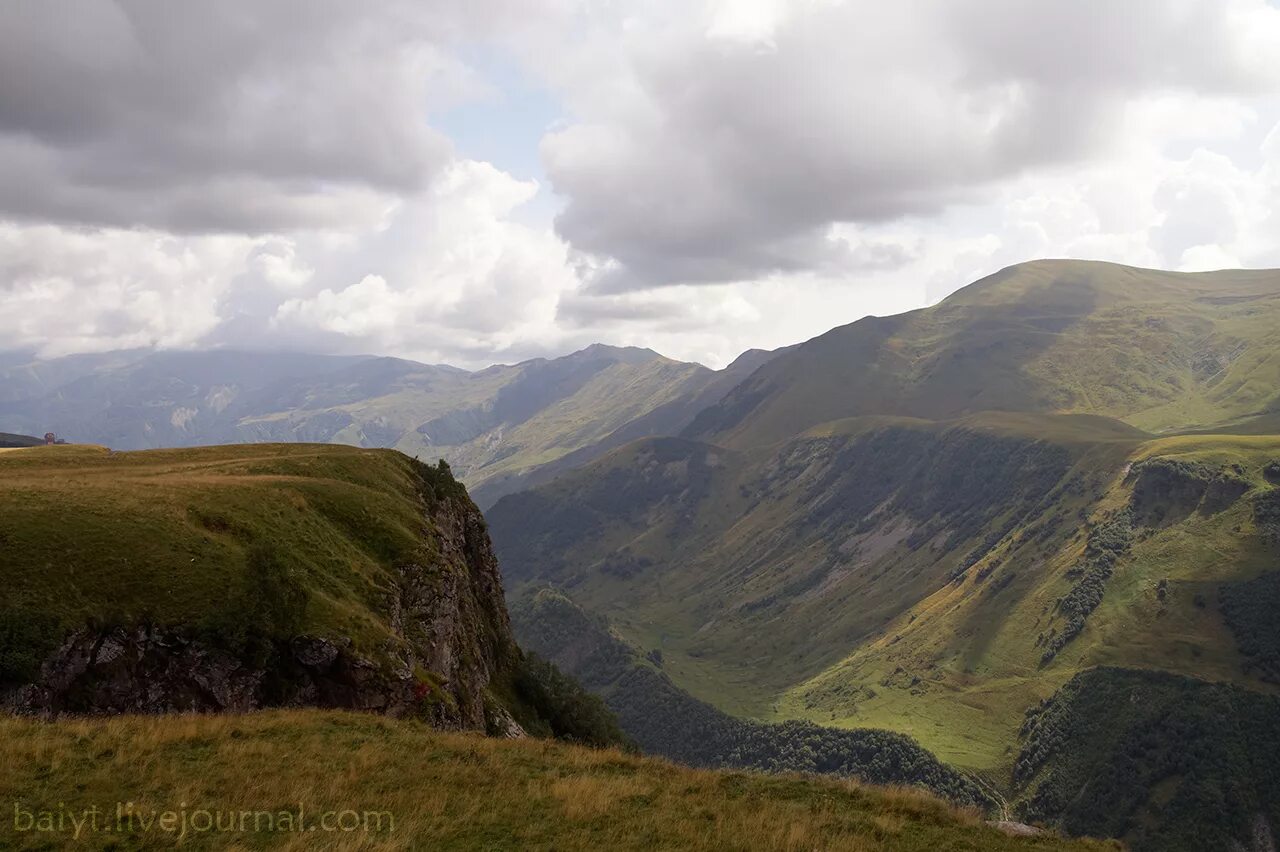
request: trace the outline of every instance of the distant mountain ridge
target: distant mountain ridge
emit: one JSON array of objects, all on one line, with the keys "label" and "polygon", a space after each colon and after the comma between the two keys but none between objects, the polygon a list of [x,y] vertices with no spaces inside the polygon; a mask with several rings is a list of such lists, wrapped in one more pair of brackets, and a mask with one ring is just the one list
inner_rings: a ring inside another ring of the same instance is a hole
[{"label": "distant mountain ridge", "polygon": [[734,447],[776,442],[825,422],[862,415],[894,415],[945,421],[981,411],[1096,414],[1118,419],[1151,433],[1225,429],[1280,414],[1280,270],[1248,270],[1190,274],[1147,270],[1098,262],[1049,260],[1012,266],[962,289],[933,307],[891,317],[870,317],[835,329],[781,354],[697,418],[684,434]]},{"label": "distant mountain ridge", "polygon": [[771,355],[753,350],[722,371],[666,358],[648,349],[595,345],[561,358],[533,360],[474,371],[385,357],[304,355],[287,353],[127,351],[43,361],[9,357],[0,368],[0,429],[64,434],[76,442],[101,444],[121,450],[252,442],[317,442],[393,448],[425,458],[446,458],[483,504],[522,487],[527,480],[544,481],[632,439],[680,431]]},{"label": "distant mountain ridge", "polygon": [[32,447],[45,444],[45,440],[34,436],[20,435],[0,432],[0,449],[10,449]]}]

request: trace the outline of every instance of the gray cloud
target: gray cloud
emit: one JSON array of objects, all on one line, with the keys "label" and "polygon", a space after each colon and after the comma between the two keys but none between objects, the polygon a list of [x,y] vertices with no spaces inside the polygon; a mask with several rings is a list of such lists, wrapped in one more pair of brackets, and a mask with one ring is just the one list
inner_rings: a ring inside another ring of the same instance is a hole
[{"label": "gray cloud", "polygon": [[832,222],[876,223],[910,215],[931,215],[959,202],[977,201],[997,182],[1036,168],[1081,161],[1105,152],[1124,137],[1126,107],[1136,98],[1166,92],[1257,92],[1277,83],[1275,28],[1258,33],[1245,14],[1267,9],[1260,1],[1221,3],[1216,0],[1043,3],[931,0],[890,4],[857,0],[841,4],[809,4],[782,18],[766,42],[707,38],[705,22],[641,29],[628,40],[625,67],[630,79],[614,100],[586,102],[578,121],[544,139],[543,156],[555,189],[569,200],[556,228],[576,249],[603,260],[593,285],[603,293],[667,284],[741,280],[775,272],[856,268],[845,245],[827,238]]},{"label": "gray cloud", "polygon": [[426,125],[425,115],[432,79],[449,61],[430,41],[448,37],[448,9],[418,10],[411,4],[385,3],[374,16],[364,6],[332,0],[294,0],[266,3],[243,0],[178,5],[162,0],[67,1],[18,0],[6,5],[0,30],[0,216],[16,219],[162,228],[177,231],[262,231],[330,224],[376,210],[379,195],[418,191],[450,157],[449,141]]}]

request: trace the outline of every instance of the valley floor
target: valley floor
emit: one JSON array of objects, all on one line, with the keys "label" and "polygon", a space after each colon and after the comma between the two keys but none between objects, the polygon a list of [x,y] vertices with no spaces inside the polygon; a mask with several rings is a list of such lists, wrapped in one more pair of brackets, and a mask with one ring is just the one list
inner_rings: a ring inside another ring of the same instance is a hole
[{"label": "valley floor", "polygon": [[45,722],[0,717],[0,804],[0,848],[24,848],[172,848],[397,849],[714,850],[1071,850],[1115,848],[1101,843],[1004,836],[972,816],[916,792],[869,788],[834,781],[692,770],[661,761],[537,740],[506,741],[435,732],[419,723],[335,712],[275,711],[241,716],[120,717],[108,720]]}]

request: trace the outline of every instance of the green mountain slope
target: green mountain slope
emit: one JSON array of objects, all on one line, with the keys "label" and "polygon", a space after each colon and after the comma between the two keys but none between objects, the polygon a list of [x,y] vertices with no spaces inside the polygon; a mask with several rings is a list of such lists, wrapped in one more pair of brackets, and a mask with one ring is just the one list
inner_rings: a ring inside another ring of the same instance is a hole
[{"label": "green mountain slope", "polygon": [[[1199,836],[1164,807],[1214,785],[1176,774],[1140,776],[1139,832],[1124,816],[1072,815],[1061,802],[1088,800],[1088,790],[1066,789],[1054,807],[1034,807],[1034,790],[1015,779],[1026,713],[1099,666],[1223,683],[1263,703],[1277,694],[1276,608],[1280,584],[1280,437],[1270,432],[1280,398],[1280,273],[1264,271],[1182,275],[1087,263],[1047,261],[1010,268],[924,311],[846,326],[777,356],[696,418],[681,437],[636,442],[548,484],[499,501],[487,514],[512,592],[553,583],[643,653],[659,653],[671,682],[726,712],[767,721],[798,719],[847,728],[882,728],[908,734],[949,763],[984,773],[1029,813],[1077,831],[1105,834],[1121,821],[1139,849],[1198,849]],[[1250,775],[1242,780],[1242,801],[1265,805],[1250,816],[1243,805],[1205,823],[1221,838],[1244,840],[1257,814],[1270,821],[1270,789]],[[1076,727],[1064,749],[1090,751],[1089,726]],[[1223,725],[1245,725],[1248,711],[1227,701]],[[1153,748],[1173,748],[1176,727],[1157,728]]]},{"label": "green mountain slope", "polygon": [[824,422],[860,415],[898,415],[943,420],[987,410],[1096,414],[1116,418],[1152,432],[1213,428],[1280,411],[1280,272],[1269,270],[1182,274],[1079,261],[1038,261],[1009,268],[965,288],[934,307],[894,317],[866,319],[831,331],[778,357],[700,417],[685,434],[740,448],[784,439]]},{"label": "green mountain slope", "polygon": [[771,725],[734,718],[683,692],[662,671],[664,661],[661,653],[642,654],[612,633],[604,620],[590,617],[561,592],[549,589],[530,589],[511,606],[513,626],[523,647],[547,657],[605,699],[623,728],[645,753],[664,756],[692,766],[745,768],[771,772],[806,772],[852,777],[869,783],[919,786],[958,805],[992,811],[999,804],[978,782],[941,763],[909,738],[883,731],[832,729],[799,722]]},{"label": "green mountain slope", "polygon": [[[1142,438],[1125,427],[1083,418],[1036,418],[996,426],[987,417],[947,424],[874,418],[843,422],[764,451],[729,451],[678,438],[637,443],[541,489],[506,498],[488,514],[509,584],[554,582],[591,610],[605,614],[645,648],[661,648],[693,693],[735,711],[766,717],[777,694],[799,681],[817,675],[934,592],[949,588],[957,568],[983,546],[994,548],[1007,535],[1050,512],[1069,517],[1074,511],[1069,490],[1120,467]],[[1053,442],[1038,437],[1056,430],[1084,440]],[[1075,530],[1058,523],[1060,540]]]},{"label": "green mountain slope", "polygon": [[[699,696],[739,712],[883,725],[911,733],[945,757],[980,769],[997,766],[1025,707],[1081,668],[1101,663],[1157,667],[1247,682],[1261,689],[1273,652],[1261,626],[1236,629],[1257,661],[1242,656],[1227,613],[1250,625],[1262,616],[1242,606],[1224,608],[1218,593],[1276,570],[1265,520],[1276,491],[1264,472],[1280,455],[1280,438],[1208,436],[1152,439],[1114,422],[1077,417],[983,415],[948,424],[874,419],[842,422],[761,452],[729,451],[676,438],[641,442],[541,489],[503,499],[488,513],[509,584],[555,582],[646,649],[661,649],[672,677]],[[1132,507],[1125,546],[1102,577],[1096,542],[1125,507]],[[1103,592],[1092,608],[1067,605],[1095,582]]]},{"label": "green mountain slope", "polygon": [[1134,848],[1199,850],[1210,852],[1227,848],[1258,850],[1274,848],[1270,826],[1280,823],[1280,697],[1163,673],[1106,668],[1080,674],[1049,701],[1028,713],[1016,776],[1024,800],[1023,815],[1031,819],[1056,819],[1074,833],[1100,833],[1126,839]]}]

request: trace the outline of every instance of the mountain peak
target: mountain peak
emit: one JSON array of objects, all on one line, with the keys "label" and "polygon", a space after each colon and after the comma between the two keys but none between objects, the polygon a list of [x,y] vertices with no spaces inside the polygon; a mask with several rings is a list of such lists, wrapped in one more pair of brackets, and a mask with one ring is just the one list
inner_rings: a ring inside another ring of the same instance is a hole
[{"label": "mountain peak", "polygon": [[627,363],[638,364],[660,359],[666,357],[651,349],[631,346],[622,347],[599,343],[595,343],[564,357],[569,358],[604,358]]}]

